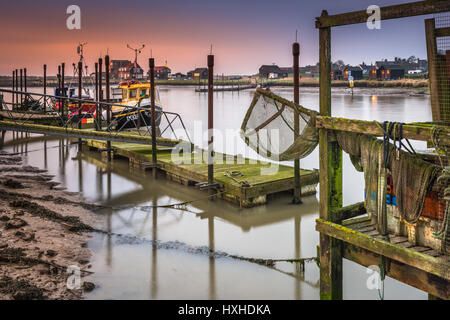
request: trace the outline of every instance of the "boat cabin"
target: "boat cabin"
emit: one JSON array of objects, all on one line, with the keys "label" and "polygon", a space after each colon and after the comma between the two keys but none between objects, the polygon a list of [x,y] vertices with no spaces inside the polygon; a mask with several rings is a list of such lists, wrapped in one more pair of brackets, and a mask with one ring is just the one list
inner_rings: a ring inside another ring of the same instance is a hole
[{"label": "boat cabin", "polygon": [[[129,102],[134,101],[138,102],[142,98],[150,98],[150,90],[151,86],[150,83],[143,83],[135,81],[127,81],[119,84],[119,88],[121,89],[122,95],[122,102]],[[159,100],[159,94],[157,90],[155,90],[155,100]]]}]

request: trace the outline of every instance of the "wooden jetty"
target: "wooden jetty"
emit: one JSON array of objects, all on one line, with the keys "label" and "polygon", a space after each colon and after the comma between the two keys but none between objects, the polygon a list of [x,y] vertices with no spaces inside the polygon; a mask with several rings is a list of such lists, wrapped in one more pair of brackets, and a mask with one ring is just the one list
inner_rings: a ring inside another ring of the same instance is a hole
[{"label": "wooden jetty", "polygon": [[[363,204],[356,204],[342,208],[342,148],[334,138],[337,132],[355,132],[367,135],[384,135],[380,125],[373,122],[335,118],[331,118],[331,28],[337,26],[365,23],[368,17],[366,10],[329,16],[325,10],[316,21],[316,26],[319,30],[320,72],[320,116],[315,124],[319,129],[320,217],[316,222],[316,229],[320,234],[320,299],[343,299],[343,284],[342,259],[345,258],[367,267],[372,265],[383,267],[384,274],[428,293],[430,298],[450,299],[450,261],[447,252],[418,244],[424,241],[423,237],[432,237],[416,226],[402,223],[408,234],[396,234],[388,229],[388,233],[380,234],[380,228],[366,216],[366,209]],[[444,122],[442,127],[428,124],[410,125],[407,134],[411,139],[430,141],[434,130],[440,129],[441,144],[449,146],[449,121],[450,109],[443,107],[443,103],[449,103],[449,91],[444,89],[441,84],[447,81],[444,77],[439,80],[434,72],[430,71],[430,85],[432,91],[433,119]],[[450,12],[450,1],[435,0],[415,2],[381,8],[381,20],[446,12]],[[431,29],[427,34],[427,46],[430,54],[430,44],[436,43],[436,37],[446,32]],[[434,57],[429,55],[430,70],[435,71]]]},{"label": "wooden jetty", "polygon": [[[261,169],[270,167],[271,163],[250,160],[246,158],[240,158],[219,153],[220,158],[224,159],[223,163],[214,162],[214,180],[221,185],[218,189],[219,197],[244,207],[251,207],[257,205],[265,204],[270,196],[283,192],[289,192],[294,189],[294,174],[292,167],[280,165],[273,175],[261,175]],[[164,148],[159,148],[157,154],[157,168],[166,175],[168,179],[187,185],[193,185],[208,181],[208,164],[197,157],[202,157],[203,149],[191,154],[192,163],[182,164],[173,163],[172,154],[172,149]],[[153,167],[152,162],[152,147],[129,143],[111,142],[113,156],[128,159],[131,166],[145,170]],[[310,195],[315,193],[318,180],[318,170],[301,170],[302,188],[302,195]],[[87,147],[104,152],[106,145],[105,141],[87,140]],[[238,173],[238,176],[230,176],[230,173]]]},{"label": "wooden jetty", "polygon": [[[253,85],[246,85],[238,86],[240,85],[235,86],[231,85],[219,87],[219,86],[214,87],[213,91],[216,92],[235,91],[240,91],[250,89],[254,89],[258,86],[255,84]],[[195,92],[206,93],[208,92],[208,89],[206,88],[197,88],[196,87]]]}]

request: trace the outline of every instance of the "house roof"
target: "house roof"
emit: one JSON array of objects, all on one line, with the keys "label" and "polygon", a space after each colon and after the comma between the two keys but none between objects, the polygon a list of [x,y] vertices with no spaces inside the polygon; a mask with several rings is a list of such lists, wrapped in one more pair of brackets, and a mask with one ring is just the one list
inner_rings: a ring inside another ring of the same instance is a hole
[{"label": "house roof", "polygon": [[262,65],[259,69],[260,72],[275,73],[286,73],[286,72],[282,70],[279,66],[275,65]]}]

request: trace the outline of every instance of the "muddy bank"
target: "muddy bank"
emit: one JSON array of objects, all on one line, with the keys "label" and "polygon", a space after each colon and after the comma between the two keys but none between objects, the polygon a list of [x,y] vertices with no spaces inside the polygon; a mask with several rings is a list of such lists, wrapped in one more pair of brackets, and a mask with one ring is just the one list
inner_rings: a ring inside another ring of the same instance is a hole
[{"label": "muddy bank", "polygon": [[[89,274],[91,252],[87,245],[87,240],[95,229],[91,227],[99,220],[92,211],[98,208],[91,204],[85,203],[75,194],[64,191],[44,170],[29,166],[23,166],[21,157],[13,156],[0,151],[0,299],[14,299],[18,300],[39,299],[79,299],[83,297],[83,290],[93,290],[93,285],[83,281],[83,277]],[[73,277],[74,273],[68,273],[68,266],[73,270],[79,270],[81,277],[79,282]],[[73,289],[69,289],[67,285],[68,279],[70,284]]]}]

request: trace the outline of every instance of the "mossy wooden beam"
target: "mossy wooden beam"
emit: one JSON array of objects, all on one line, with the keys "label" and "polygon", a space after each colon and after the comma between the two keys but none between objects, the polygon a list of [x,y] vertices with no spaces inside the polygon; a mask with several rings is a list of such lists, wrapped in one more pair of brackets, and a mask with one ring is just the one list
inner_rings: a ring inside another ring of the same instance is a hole
[{"label": "mossy wooden beam", "polygon": [[[319,161],[320,167],[319,172],[320,196],[319,207],[320,217],[325,220],[334,221],[333,210],[342,207],[342,151],[336,142],[330,142],[328,138],[330,132],[325,129],[319,129]],[[342,289],[342,264],[341,241],[322,233],[320,235],[320,298],[324,300],[339,300],[343,298]],[[320,85],[320,114],[326,116],[331,116],[331,79],[330,75],[331,67],[331,28],[320,28],[319,33]]]},{"label": "mossy wooden beam", "polygon": [[[23,123],[5,120],[0,120],[0,128],[4,130],[12,130],[26,132],[54,135],[77,138],[103,140],[120,141],[141,144],[151,144],[151,136],[143,136],[135,134],[122,132],[116,133],[117,132],[97,131],[85,129],[69,128],[28,123]],[[175,140],[159,137],[157,139],[158,145],[173,146],[183,141],[180,140]]]},{"label": "mossy wooden beam", "polygon": [[364,205],[364,202],[360,202],[355,204],[354,204],[334,210],[332,210],[332,211],[333,220],[340,223],[343,219],[344,220],[356,217],[362,215],[366,213],[366,209]]},{"label": "mossy wooden beam", "polygon": [[343,226],[323,219],[316,219],[316,230],[329,236],[368,250],[372,252],[411,266],[427,272],[442,278],[448,281],[450,280],[450,263],[445,260],[433,257],[429,255],[414,251],[386,241],[372,237],[368,235]]},{"label": "mossy wooden beam", "polygon": [[[447,0],[436,0],[432,1],[428,0],[389,6],[381,7],[381,20],[385,20],[416,16],[450,11],[450,2]],[[348,25],[362,23],[366,23],[370,15],[365,9],[360,11],[357,11],[334,15],[323,15],[316,18],[316,28],[321,28]]]},{"label": "mossy wooden beam", "polygon": [[[440,298],[448,300],[450,297],[450,281],[424,271],[406,264],[401,263],[391,259],[386,275],[390,277]],[[374,265],[379,265],[380,261],[380,255],[352,244],[344,243],[343,246],[343,257],[363,266],[368,267]],[[403,297],[397,297],[400,299]]]},{"label": "mossy wooden beam", "polygon": [[[377,136],[383,136],[382,124],[376,121],[355,120],[355,119],[338,118],[326,116],[317,116],[316,121],[316,127],[326,129],[369,134]],[[439,139],[440,138],[441,143],[450,145],[450,130],[448,126],[424,124],[405,124],[403,127],[403,137],[406,138],[416,140],[427,141],[431,142],[432,130],[434,126],[439,127],[440,131]]]}]

